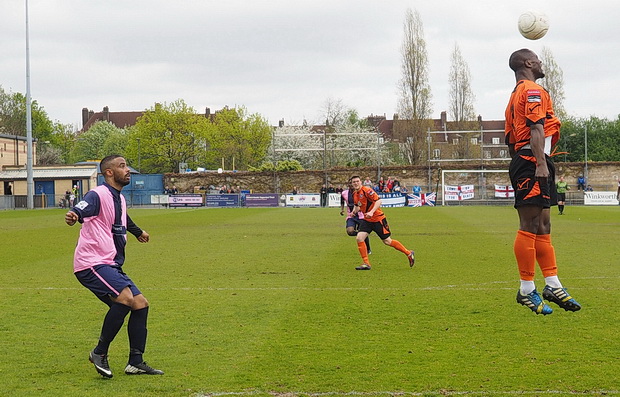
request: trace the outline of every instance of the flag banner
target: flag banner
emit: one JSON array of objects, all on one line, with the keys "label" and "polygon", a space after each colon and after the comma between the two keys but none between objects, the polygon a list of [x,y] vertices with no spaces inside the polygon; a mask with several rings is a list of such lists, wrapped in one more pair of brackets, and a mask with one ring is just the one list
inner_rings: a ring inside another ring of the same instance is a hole
[{"label": "flag banner", "polygon": [[514,196],[514,190],[512,186],[510,185],[494,185],[495,187],[495,197],[498,198],[513,198]]},{"label": "flag banner", "polygon": [[474,185],[462,185],[454,186],[446,185],[444,189],[444,201],[458,201],[470,199],[474,199]]},{"label": "flag banner", "polygon": [[436,198],[436,192],[431,192],[423,194],[421,193],[415,194],[417,193],[411,193],[407,195],[408,201],[408,206],[412,207],[431,206],[435,206]]}]

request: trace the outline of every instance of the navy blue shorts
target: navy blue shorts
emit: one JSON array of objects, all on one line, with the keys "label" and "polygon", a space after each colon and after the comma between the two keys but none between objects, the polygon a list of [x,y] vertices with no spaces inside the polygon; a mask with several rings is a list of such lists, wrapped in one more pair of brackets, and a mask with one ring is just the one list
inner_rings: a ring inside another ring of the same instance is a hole
[{"label": "navy blue shorts", "polygon": [[361,222],[360,218],[356,217],[351,217],[353,218],[348,218],[346,221],[346,228],[352,227],[356,230],[359,230],[359,226]]},{"label": "navy blue shorts", "polygon": [[96,295],[100,300],[109,305],[113,303],[109,297],[118,297],[122,291],[126,286],[130,288],[134,296],[142,294],[134,283],[122,270],[121,266],[97,265],[91,268],[74,273],[80,283]]}]

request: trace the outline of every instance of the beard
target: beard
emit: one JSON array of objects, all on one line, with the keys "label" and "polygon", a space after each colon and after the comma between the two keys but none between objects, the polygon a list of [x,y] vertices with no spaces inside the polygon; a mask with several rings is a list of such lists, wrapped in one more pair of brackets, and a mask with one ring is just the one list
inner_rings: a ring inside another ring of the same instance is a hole
[{"label": "beard", "polygon": [[128,179],[117,177],[115,174],[114,181],[121,186],[125,186],[129,184],[130,182],[130,178]]}]

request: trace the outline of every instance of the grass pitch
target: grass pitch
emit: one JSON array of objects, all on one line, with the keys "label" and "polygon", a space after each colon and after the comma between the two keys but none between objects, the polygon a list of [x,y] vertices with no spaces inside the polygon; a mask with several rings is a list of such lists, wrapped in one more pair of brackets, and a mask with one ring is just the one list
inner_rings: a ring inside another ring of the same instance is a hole
[{"label": "grass pitch", "polygon": [[[354,238],[347,236],[338,209],[129,209],[132,219],[151,234],[151,243],[141,245],[130,235],[125,268],[151,303],[146,361],[167,373],[160,377],[123,375],[128,343],[124,328],[112,345],[109,359],[115,378],[107,380],[98,376],[87,358],[97,339],[106,308],[72,276],[72,257],[79,226],[67,227],[63,220],[64,210],[0,211],[0,309],[0,396],[87,396],[118,395],[163,396],[310,395],[481,395],[522,394],[529,395],[620,394],[619,290],[620,272],[620,207],[567,207],[565,216],[553,215],[553,237],[562,281],[584,308],[575,314],[555,307],[552,316],[537,316],[514,301],[519,282],[512,246],[518,223],[515,210],[509,207],[447,207],[443,208],[385,208],[394,238],[416,251],[416,267],[411,271],[404,255],[371,236],[373,271],[354,271],[360,261]],[[537,287],[544,287],[538,272]]]}]

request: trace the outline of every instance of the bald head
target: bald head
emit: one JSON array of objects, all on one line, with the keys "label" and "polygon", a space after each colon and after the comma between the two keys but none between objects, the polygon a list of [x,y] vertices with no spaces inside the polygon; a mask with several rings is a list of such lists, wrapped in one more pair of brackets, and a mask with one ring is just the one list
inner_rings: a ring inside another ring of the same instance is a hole
[{"label": "bald head", "polygon": [[511,54],[509,61],[509,66],[515,73],[517,81],[524,79],[535,81],[540,78],[544,78],[545,76],[542,70],[542,64],[537,55],[532,50],[526,49],[521,49]]},{"label": "bald head", "polygon": [[528,49],[520,49],[520,50],[513,52],[510,57],[509,62],[509,66],[512,70],[516,72],[521,69],[525,67],[525,61],[530,60],[537,58],[536,54],[532,51]]}]

